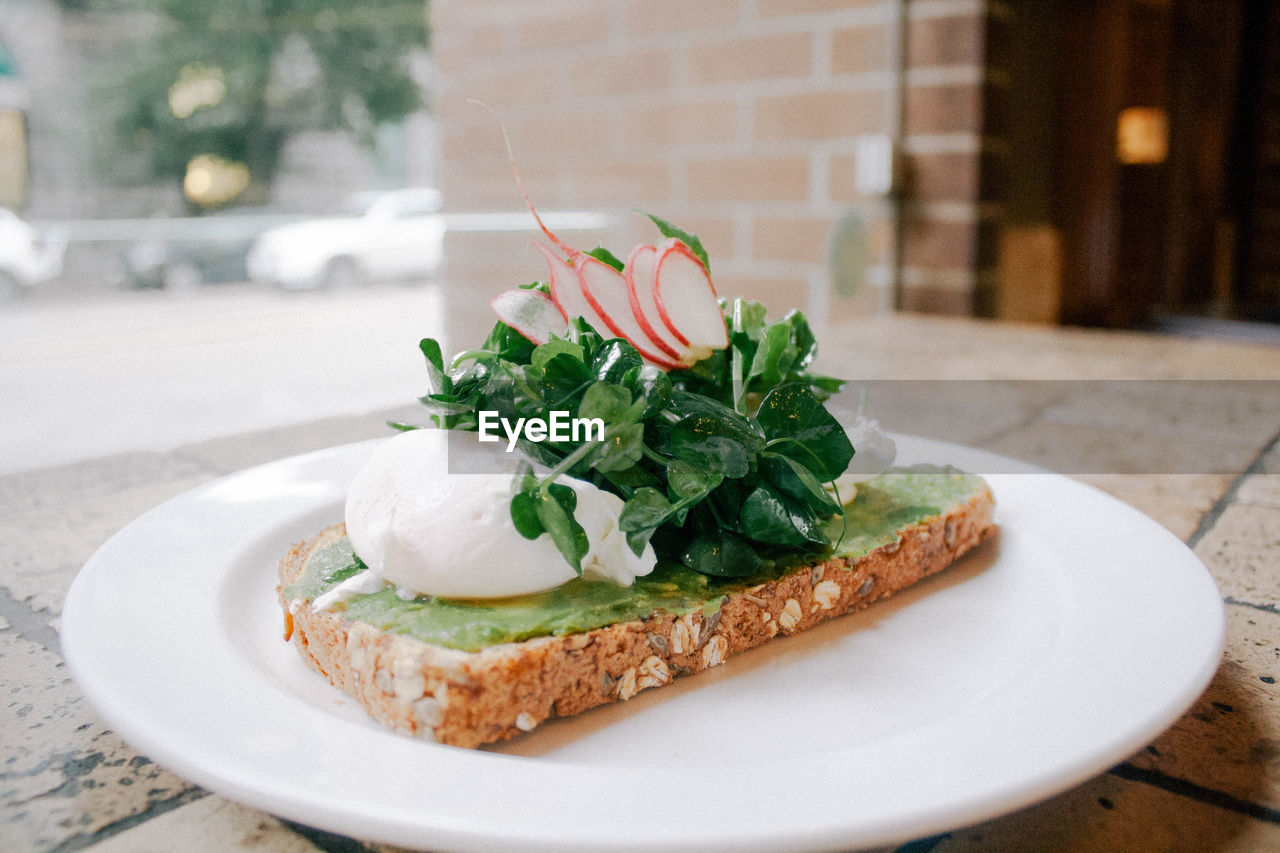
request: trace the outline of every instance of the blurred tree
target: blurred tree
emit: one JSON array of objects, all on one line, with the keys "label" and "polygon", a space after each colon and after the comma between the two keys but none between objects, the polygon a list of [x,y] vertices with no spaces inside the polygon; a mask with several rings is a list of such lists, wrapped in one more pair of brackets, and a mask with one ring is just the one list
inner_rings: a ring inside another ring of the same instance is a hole
[{"label": "blurred tree", "polygon": [[396,122],[423,105],[421,87],[412,72],[411,59],[428,45],[426,0],[178,0],[109,0],[95,5],[139,13],[139,20],[155,24],[141,27],[137,39],[124,44],[123,69],[108,82],[116,127],[125,150],[142,156],[153,176],[185,181],[187,198],[208,207],[230,200],[260,202],[266,198],[286,140],[302,130],[347,128],[368,144],[379,124]]}]

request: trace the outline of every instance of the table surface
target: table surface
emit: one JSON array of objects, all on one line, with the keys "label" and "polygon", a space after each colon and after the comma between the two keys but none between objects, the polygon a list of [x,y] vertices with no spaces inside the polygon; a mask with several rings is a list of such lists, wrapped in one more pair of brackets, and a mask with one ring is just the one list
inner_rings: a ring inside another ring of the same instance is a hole
[{"label": "table surface", "polygon": [[[1225,660],[1207,691],[1177,724],[1132,758],[1089,781],[1036,806],[900,848],[922,850],[1243,850],[1280,849],[1280,415],[1280,383],[1235,381],[1280,379],[1280,349],[1251,344],[899,316],[854,320],[825,330],[823,369],[860,378],[1038,380],[989,385],[920,385],[935,403],[934,429],[950,440],[1055,465],[1122,498],[1158,520],[1191,546],[1215,576],[1226,605],[1228,632]],[[95,549],[123,524],[169,497],[226,473],[294,454],[385,434],[385,419],[414,415],[408,407],[205,441],[164,452],[134,452],[0,477],[0,680],[7,700],[0,716],[0,847],[11,850],[66,851],[226,850],[289,851],[385,849],[375,845],[292,824],[201,790],[137,753],[104,726],[70,680],[59,655],[58,614],[71,579]],[[919,400],[872,400],[872,411],[893,426],[911,425]],[[1051,379],[1214,379],[1192,384],[1090,386]],[[1196,447],[1219,448],[1215,465],[1199,465]]]}]

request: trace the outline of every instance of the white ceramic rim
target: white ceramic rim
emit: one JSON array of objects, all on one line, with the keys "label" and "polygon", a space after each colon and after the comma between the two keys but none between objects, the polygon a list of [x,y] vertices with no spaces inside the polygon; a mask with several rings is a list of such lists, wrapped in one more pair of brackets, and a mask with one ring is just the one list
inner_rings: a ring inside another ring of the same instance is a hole
[{"label": "white ceramic rim", "polygon": [[254,660],[237,621],[239,577],[273,574],[272,556],[338,518],[345,487],[374,442],[349,445],[279,461],[225,477],[165,502],[120,530],[89,560],[72,585],[62,613],[62,647],[69,669],[93,706],[122,737],[157,762],[208,789],[291,820],[368,840],[456,850],[818,849],[897,843],[982,820],[1043,799],[1105,770],[1150,742],[1185,711],[1207,685],[1220,660],[1224,634],[1223,600],[1202,562],[1170,532],[1129,506],[1081,483],[977,450],[899,435],[900,460],[946,462],[973,471],[1025,471],[990,475],[1002,525],[1011,523],[1061,559],[1060,588],[1046,591],[1053,636],[1019,678],[982,700],[930,722],[862,743],[853,731],[820,754],[764,762],[745,778],[741,763],[709,764],[689,775],[656,765],[636,766],[559,762],[421,743],[304,701]]}]

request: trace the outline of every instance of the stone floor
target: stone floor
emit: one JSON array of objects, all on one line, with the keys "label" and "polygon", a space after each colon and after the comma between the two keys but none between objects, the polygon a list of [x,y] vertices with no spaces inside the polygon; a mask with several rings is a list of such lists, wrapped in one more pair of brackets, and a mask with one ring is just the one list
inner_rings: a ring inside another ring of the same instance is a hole
[{"label": "stone floor", "polygon": [[[831,372],[867,378],[1038,380],[991,386],[977,402],[969,392],[934,392],[942,428],[956,442],[1078,467],[1078,475],[1149,513],[1195,549],[1217,579],[1228,613],[1227,653],[1213,684],[1178,723],[1138,754],[1100,776],[1029,809],[899,848],[903,850],[1280,850],[1280,424],[1280,385],[1230,381],[1280,379],[1280,350],[1256,345],[889,316],[825,331],[824,367]],[[412,414],[410,406],[358,416],[341,416],[156,449],[141,449],[0,476],[0,655],[0,849],[32,851],[362,851],[381,847],[288,823],[205,792],[137,754],[102,724],[69,680],[58,653],[58,614],[66,590],[79,567],[111,533],[159,502],[222,474],[293,454],[384,434],[384,419]],[[1136,393],[1123,384],[1102,386],[1102,399],[1063,379],[1181,378],[1221,380],[1183,388],[1186,395]],[[1221,470],[1206,471],[1190,448],[1210,443],[1226,447]],[[884,415],[911,423],[920,400],[882,401]]]}]

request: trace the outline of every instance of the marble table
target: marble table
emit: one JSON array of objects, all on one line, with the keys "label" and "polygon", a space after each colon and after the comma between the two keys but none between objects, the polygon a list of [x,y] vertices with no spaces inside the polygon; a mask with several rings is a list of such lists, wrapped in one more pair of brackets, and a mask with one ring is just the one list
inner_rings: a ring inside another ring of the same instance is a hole
[{"label": "marble table", "polygon": [[[1139,508],[1187,542],[1214,573],[1226,606],[1229,633],[1224,661],[1210,687],[1181,720],[1141,751],[1108,771],[1040,804],[981,824],[914,842],[901,850],[1280,850],[1280,389],[1280,375],[1280,349],[1253,344],[887,315],[835,324],[823,332],[823,368],[848,377],[908,380],[1000,380],[993,384],[922,385],[946,416],[931,422],[951,440],[1066,468]],[[134,751],[103,724],[70,680],[59,655],[59,609],[75,572],[105,539],[136,516],[173,495],[230,472],[293,454],[382,435],[386,418],[413,417],[413,406],[198,442],[163,452],[136,451],[0,477],[0,756],[0,849],[31,851],[360,851],[386,848],[285,821],[198,788]],[[875,412],[894,425],[910,424],[920,400],[877,400]],[[1212,380],[1179,386],[1072,383],[1083,379]],[[1197,445],[1222,449],[1216,465],[1197,465]]]}]

